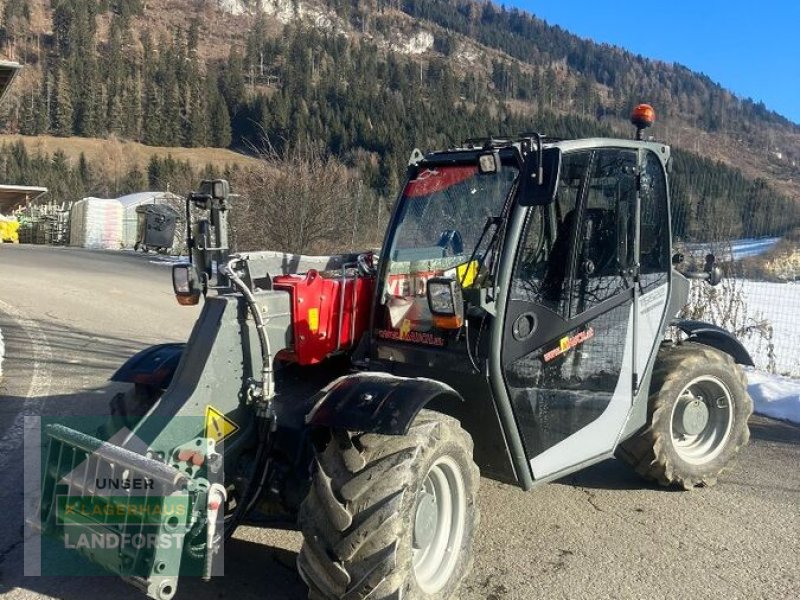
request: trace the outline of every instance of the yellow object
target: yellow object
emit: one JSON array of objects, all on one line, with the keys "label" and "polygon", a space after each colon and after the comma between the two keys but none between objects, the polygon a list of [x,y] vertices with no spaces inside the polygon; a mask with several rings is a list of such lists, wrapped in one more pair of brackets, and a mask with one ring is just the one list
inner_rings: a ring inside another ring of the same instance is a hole
[{"label": "yellow object", "polygon": [[[455,279],[461,284],[462,288],[470,288],[475,282],[478,275],[478,260],[473,260],[462,264],[455,266]],[[453,277],[453,270],[451,269],[444,272],[445,276]]]},{"label": "yellow object", "polygon": [[313,333],[317,333],[319,329],[319,308],[310,308],[307,313],[309,330]]},{"label": "yellow object", "polygon": [[19,228],[19,222],[15,219],[0,219],[0,241],[14,243],[19,243],[19,236],[18,232]]},{"label": "yellow object", "polygon": [[207,405],[205,415],[205,436],[212,439],[218,444],[234,433],[240,428],[231,420],[219,411],[210,405]]},{"label": "yellow object", "polygon": [[400,338],[405,339],[411,331],[411,323],[409,319],[404,319],[401,325],[400,330]]}]

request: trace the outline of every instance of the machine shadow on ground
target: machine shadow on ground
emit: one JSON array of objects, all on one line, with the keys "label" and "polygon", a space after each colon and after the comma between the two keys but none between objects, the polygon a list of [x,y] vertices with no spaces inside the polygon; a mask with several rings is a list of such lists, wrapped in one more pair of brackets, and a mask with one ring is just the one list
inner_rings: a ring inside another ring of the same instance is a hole
[{"label": "machine shadow on ground", "polygon": [[[250,599],[279,598],[288,600],[306,598],[307,590],[295,569],[296,552],[263,544],[234,538],[226,544],[224,576],[215,578],[206,583],[197,578],[182,577],[174,600],[194,598],[210,599],[223,598]],[[14,587],[20,587],[31,592],[63,600],[105,600],[110,597],[120,600],[143,600],[144,595],[117,577],[111,576],[92,577],[20,577]],[[4,585],[0,585],[0,591],[9,591]],[[0,576],[4,573],[0,565]]]},{"label": "machine shadow on ground", "polygon": [[751,440],[758,440],[766,442],[800,446],[800,426],[795,425],[790,423],[767,418],[756,415],[750,419],[749,423],[751,435]]},{"label": "machine shadow on ground", "polygon": [[[621,461],[612,458],[565,477],[557,481],[558,484],[584,488],[612,490],[653,490],[682,492],[678,487],[663,487],[647,481],[642,478],[632,469]],[[750,418],[749,424],[751,435],[751,442],[758,441],[776,444],[800,445],[800,427],[792,424],[755,415]]]}]

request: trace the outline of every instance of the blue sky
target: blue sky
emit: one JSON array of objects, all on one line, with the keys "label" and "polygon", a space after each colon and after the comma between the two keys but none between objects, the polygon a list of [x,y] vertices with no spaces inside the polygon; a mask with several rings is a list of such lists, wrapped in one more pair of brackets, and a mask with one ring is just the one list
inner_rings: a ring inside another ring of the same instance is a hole
[{"label": "blue sky", "polygon": [[800,1],[796,0],[669,0],[660,2],[636,0],[614,0],[602,2],[587,0],[504,0],[506,6],[516,6],[582,37],[613,44],[650,58],[679,63],[703,73],[740,96],[750,97],[800,124]]}]

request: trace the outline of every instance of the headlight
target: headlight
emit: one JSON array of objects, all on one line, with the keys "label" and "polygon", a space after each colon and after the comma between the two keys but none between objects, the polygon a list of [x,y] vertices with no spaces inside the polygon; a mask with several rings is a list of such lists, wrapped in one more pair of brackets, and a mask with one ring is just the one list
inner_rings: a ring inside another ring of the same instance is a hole
[{"label": "headlight", "polygon": [[459,329],[463,323],[464,306],[460,284],[455,279],[443,277],[428,279],[427,286],[428,305],[433,317],[434,326],[443,329]]},{"label": "headlight", "polygon": [[432,313],[442,315],[453,315],[455,311],[452,291],[449,282],[444,281],[428,282],[429,307]]}]

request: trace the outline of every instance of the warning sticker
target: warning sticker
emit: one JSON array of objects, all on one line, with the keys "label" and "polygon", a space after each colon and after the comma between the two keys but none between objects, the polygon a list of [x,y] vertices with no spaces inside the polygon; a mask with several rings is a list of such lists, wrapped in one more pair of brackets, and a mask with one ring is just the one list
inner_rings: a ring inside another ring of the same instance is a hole
[{"label": "warning sticker", "polygon": [[238,425],[216,409],[207,404],[205,415],[205,436],[212,439],[218,444],[228,437],[235,433],[239,429]]},{"label": "warning sticker", "polygon": [[319,309],[315,307],[309,309],[307,315],[308,326],[309,330],[313,333],[317,333],[319,329]]}]

